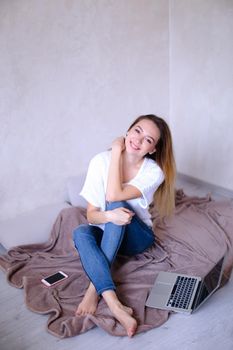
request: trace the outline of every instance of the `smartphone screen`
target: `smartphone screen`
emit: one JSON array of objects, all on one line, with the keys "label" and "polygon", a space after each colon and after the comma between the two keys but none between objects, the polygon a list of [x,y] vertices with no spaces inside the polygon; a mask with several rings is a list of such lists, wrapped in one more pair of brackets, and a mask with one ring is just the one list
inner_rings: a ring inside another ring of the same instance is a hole
[{"label": "smartphone screen", "polygon": [[51,286],[58,282],[63,280],[64,279],[68,277],[64,272],[60,271],[54,274],[44,278],[41,280],[45,285],[50,286]]}]

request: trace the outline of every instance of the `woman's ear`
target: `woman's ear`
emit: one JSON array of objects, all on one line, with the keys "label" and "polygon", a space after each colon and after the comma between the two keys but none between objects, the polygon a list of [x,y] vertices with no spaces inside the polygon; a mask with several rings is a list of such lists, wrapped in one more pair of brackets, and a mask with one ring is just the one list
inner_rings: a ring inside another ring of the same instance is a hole
[{"label": "woman's ear", "polygon": [[156,152],[156,148],[154,148],[154,150],[148,153],[151,155]]}]

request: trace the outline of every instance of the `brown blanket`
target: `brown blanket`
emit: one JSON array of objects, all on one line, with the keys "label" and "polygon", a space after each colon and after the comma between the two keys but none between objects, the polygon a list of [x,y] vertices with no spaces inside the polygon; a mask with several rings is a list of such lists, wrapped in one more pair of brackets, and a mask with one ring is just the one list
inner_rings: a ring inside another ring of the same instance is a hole
[{"label": "brown blanket", "polygon": [[[173,217],[160,222],[156,213],[152,211],[154,219],[154,231],[156,235],[156,243],[144,253],[131,257],[118,256],[113,267],[113,274],[117,287],[117,294],[123,303],[133,308],[135,317],[138,323],[137,333],[156,327],[164,323],[168,319],[169,312],[145,307],[145,301],[152,285],[159,271],[164,270],[169,270],[202,275],[227,251],[227,258],[224,277],[225,282],[229,277],[233,263],[233,205],[231,201],[215,202],[208,198],[188,197],[179,189],[176,198],[176,211]],[[81,208],[69,208],[61,211],[53,227],[49,241],[43,244],[28,245],[16,247],[0,258],[0,265],[6,273],[9,283],[18,288],[24,288],[26,305],[30,310],[43,314],[48,314],[48,320],[47,327],[49,332],[61,338],[78,335],[96,326],[103,328],[112,335],[122,336],[126,334],[125,330],[115,319],[102,299],[100,300],[96,314],[83,317],[75,317],[75,311],[84,294],[88,284],[88,280],[83,271],[78,254],[74,247],[72,239],[72,231],[81,223],[86,222],[85,210]],[[41,278],[62,269],[70,277],[54,287],[48,288],[41,283]]]}]

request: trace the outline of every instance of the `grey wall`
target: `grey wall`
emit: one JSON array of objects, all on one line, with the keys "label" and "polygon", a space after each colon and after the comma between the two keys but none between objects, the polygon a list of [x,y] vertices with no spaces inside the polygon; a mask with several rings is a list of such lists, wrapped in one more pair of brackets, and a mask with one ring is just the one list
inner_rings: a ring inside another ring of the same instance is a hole
[{"label": "grey wall", "polygon": [[68,0],[1,0],[0,5],[0,106],[0,220],[4,219],[45,204],[61,201],[66,197],[65,183],[68,176],[83,174],[92,155],[109,147],[113,138],[125,132],[130,122],[141,113],[156,113],[168,118],[169,106],[169,26],[169,10],[168,1],[160,0]]},{"label": "grey wall", "polygon": [[223,187],[233,190],[233,139],[232,135],[233,125],[232,105],[233,95],[233,0],[171,0],[170,5],[170,119],[173,132],[178,168],[180,172]]},{"label": "grey wall", "polygon": [[68,0],[1,0],[0,5],[0,155],[0,220],[39,206],[64,200],[66,196],[65,182],[69,176],[83,174],[90,158],[97,152],[109,147],[113,138],[124,133],[130,122],[140,113],[153,113],[163,116],[169,121],[173,134],[178,171],[233,190],[233,167],[231,163],[233,148],[232,88],[233,74],[232,68],[233,0],[227,0]]}]

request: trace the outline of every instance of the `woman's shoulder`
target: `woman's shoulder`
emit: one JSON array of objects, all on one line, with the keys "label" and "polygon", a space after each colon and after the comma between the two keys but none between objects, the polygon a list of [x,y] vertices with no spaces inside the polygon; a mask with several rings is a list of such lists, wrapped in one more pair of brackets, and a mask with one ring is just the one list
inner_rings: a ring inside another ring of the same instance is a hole
[{"label": "woman's shoulder", "polygon": [[145,168],[149,169],[163,172],[161,168],[157,163],[156,161],[150,158],[146,157],[145,159],[144,166],[145,164]]},{"label": "woman's shoulder", "polygon": [[160,166],[157,163],[157,162],[150,158],[146,158],[144,164],[144,172],[148,173],[149,174],[153,177],[156,176],[156,178],[159,178],[164,179],[164,173]]}]

